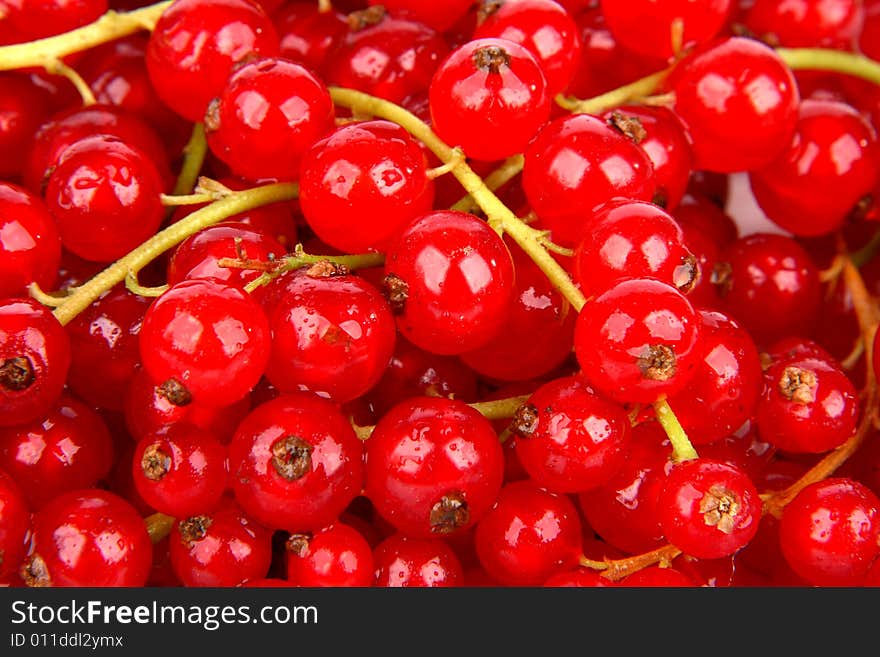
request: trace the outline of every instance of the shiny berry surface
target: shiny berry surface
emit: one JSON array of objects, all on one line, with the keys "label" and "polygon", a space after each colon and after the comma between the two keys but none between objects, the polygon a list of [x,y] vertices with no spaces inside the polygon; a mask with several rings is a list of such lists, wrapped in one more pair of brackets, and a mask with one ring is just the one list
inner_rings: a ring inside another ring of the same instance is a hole
[{"label": "shiny berry surface", "polygon": [[56,280],[61,258],[61,242],[58,229],[44,202],[24,188],[12,183],[0,183],[0,296],[15,296],[24,295],[28,285],[35,282],[44,290],[51,290]]},{"label": "shiny berry surface", "polygon": [[374,579],[374,586],[389,588],[432,587],[450,587],[461,586],[464,582],[464,575],[461,563],[455,553],[446,543],[439,539],[423,539],[407,537],[401,534],[396,534],[387,538],[374,549],[373,558],[375,570]]},{"label": "shiny berry surface", "polygon": [[864,16],[863,3],[856,0],[788,0],[781,2],[774,0],[756,0],[745,15],[745,25],[754,34],[771,44],[789,47],[816,47],[849,48],[860,33]]},{"label": "shiny berry surface", "polygon": [[292,585],[306,587],[367,587],[373,585],[374,573],[372,549],[364,537],[354,527],[341,523],[337,523],[311,534],[293,534],[287,541],[286,565],[287,579]]},{"label": "shiny berry surface", "polygon": [[30,511],[21,491],[13,479],[0,469],[0,554],[4,555],[0,566],[0,576],[5,577],[15,574],[25,554],[25,538],[30,525]]}]

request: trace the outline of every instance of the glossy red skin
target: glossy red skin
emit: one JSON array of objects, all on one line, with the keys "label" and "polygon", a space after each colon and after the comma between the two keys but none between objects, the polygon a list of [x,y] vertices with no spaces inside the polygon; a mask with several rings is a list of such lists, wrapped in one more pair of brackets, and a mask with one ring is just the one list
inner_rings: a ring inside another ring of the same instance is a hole
[{"label": "glossy red skin", "polygon": [[692,578],[678,570],[672,567],[650,566],[637,571],[620,581],[620,585],[624,587],[631,587],[648,588],[661,587],[665,588],[672,587],[696,587],[697,583]]},{"label": "glossy red skin", "polygon": [[[229,469],[236,499],[246,512],[268,527],[296,532],[320,529],[333,523],[347,506],[361,491],[364,476],[362,443],[355,434],[347,418],[332,403],[308,393],[290,393],[258,406],[241,422],[229,447]],[[292,435],[312,446],[311,467],[300,479],[288,481],[279,474],[273,465],[272,449],[275,443]]]},{"label": "glossy red skin", "polygon": [[674,21],[679,18],[683,23],[682,46],[686,47],[706,42],[721,32],[734,5],[733,0],[711,0],[707,2],[693,2],[689,0],[640,0],[626,5],[612,0],[600,0],[600,7],[612,33],[618,41],[628,49],[645,56],[668,58],[676,54],[673,50],[672,32]]},{"label": "glossy red skin", "polygon": [[462,361],[480,375],[496,381],[520,381],[541,377],[555,370],[571,356],[576,314],[546,276],[519,247],[511,247],[516,275],[514,300],[508,312],[505,328],[486,345],[461,355]]},{"label": "glossy red skin", "polygon": [[578,65],[573,78],[565,92],[578,98],[589,98],[619,87],[663,69],[666,64],[665,59],[661,58],[644,57],[622,47],[608,28],[599,6],[591,6],[575,11],[568,9],[578,27],[582,46]]},{"label": "glossy red skin", "polygon": [[58,404],[39,420],[24,424],[0,429],[0,467],[16,481],[31,508],[38,509],[63,492],[93,487],[109,473],[113,462],[114,450],[110,432],[102,419],[94,410],[66,394]]},{"label": "glossy red skin", "polygon": [[15,37],[13,42],[30,41],[66,32],[94,21],[108,10],[108,0],[10,0],[4,3],[4,20],[8,22]]},{"label": "glossy red skin", "polygon": [[117,495],[97,488],[64,493],[54,498],[33,517],[33,553],[44,561],[52,586],[60,587],[145,587],[151,569],[153,548],[143,520],[131,504]]},{"label": "glossy red skin", "polygon": [[722,209],[724,201],[717,201],[703,192],[693,191],[693,178],[691,186],[679,205],[670,212],[687,235],[689,226],[700,233],[720,249],[735,241],[739,236],[739,230],[733,219]]},{"label": "glossy red skin", "polygon": [[444,355],[460,354],[485,345],[501,330],[514,296],[514,270],[512,258],[501,238],[483,221],[472,215],[450,210],[440,210],[418,217],[407,225],[390,245],[386,253],[385,274],[394,274],[408,284],[408,296],[402,313],[397,316],[398,330],[417,346],[429,352]]},{"label": "glossy red skin", "polygon": [[133,378],[140,363],[139,335],[144,316],[150,303],[148,299],[131,293],[123,287],[117,286],[105,293],[66,326],[66,331],[70,337],[72,358],[67,383],[73,392],[81,399],[102,408],[120,411],[124,408],[124,392]]},{"label": "glossy red skin", "polygon": [[467,403],[475,402],[478,398],[478,386],[476,374],[457,358],[432,354],[416,347],[403,337],[398,337],[393,354],[380,381],[366,393],[366,399],[377,418],[381,417],[394,405],[408,398],[419,396],[428,396],[454,398]]},{"label": "glossy red skin", "polygon": [[165,105],[158,97],[148,74],[145,57],[148,40],[147,33],[138,33],[127,37],[116,40],[89,50],[77,64],[77,69],[91,89],[99,104],[119,107],[143,118],[154,128],[164,143],[168,155],[172,160],[178,156],[189,139],[191,128],[189,124]]},{"label": "glossy red skin", "polygon": [[561,493],[578,493],[595,488],[605,483],[618,472],[628,458],[631,435],[629,418],[623,408],[597,395],[581,377],[564,377],[545,384],[529,397],[526,403],[537,409],[537,421],[534,431],[528,436],[518,436],[515,445],[518,459],[533,481],[552,492]]},{"label": "glossy red skin", "polygon": [[194,402],[220,407],[229,405],[244,398],[262,377],[269,359],[271,346],[269,325],[262,308],[241,289],[210,280],[191,279],[177,283],[153,302],[146,314],[140,334],[140,349],[143,366],[158,386],[173,378],[190,391]]},{"label": "glossy red skin", "polygon": [[282,392],[307,390],[341,403],[358,398],[379,381],[393,353],[397,334],[393,315],[381,292],[365,280],[354,275],[314,277],[306,271],[291,275],[283,284],[283,297],[268,310],[272,337],[271,354],[266,372],[268,380]]},{"label": "glossy red skin", "polygon": [[526,149],[522,182],[529,204],[539,217],[553,233],[553,241],[564,246],[572,246],[577,243],[592,211],[602,204],[617,196],[638,200],[651,201],[656,190],[652,165],[647,153],[626,137],[597,117],[580,114],[555,119],[541,129]]},{"label": "glossy red skin", "polygon": [[348,25],[345,14],[339,11],[322,12],[315,2],[287,2],[271,15],[273,23],[279,36],[280,56],[303,65],[316,72],[322,73],[329,55],[344,39],[348,31]]},{"label": "glossy red skin", "polygon": [[42,199],[16,184],[0,181],[0,297],[27,296],[27,285],[35,281],[44,291],[51,291],[57,279],[61,256],[61,242],[57,227]]},{"label": "glossy red skin", "polygon": [[42,124],[26,152],[23,173],[23,185],[34,193],[42,194],[51,172],[67,148],[81,139],[99,134],[112,135],[128,145],[142,152],[158,171],[163,183],[163,192],[171,186],[172,177],[165,148],[156,131],[141,117],[122,108],[103,104],[97,104],[85,107],[79,106],[61,111]]},{"label": "glossy red skin", "polygon": [[880,500],[864,485],[846,478],[833,477],[807,486],[785,507],[779,526],[780,545],[786,561],[796,573],[815,586],[858,586],[880,551]]},{"label": "glossy red skin", "polygon": [[339,47],[329,54],[326,73],[328,84],[355,89],[397,103],[427,91],[434,71],[450,50],[443,37],[427,26],[409,19],[386,14],[379,22],[356,31],[350,31]]},{"label": "glossy red skin", "polygon": [[770,234],[752,234],[737,240],[721,251],[718,262],[730,264],[731,274],[719,287],[724,311],[742,324],[755,340],[759,348],[780,338],[795,335],[808,335],[816,323],[821,297],[819,274],[809,255],[798,242],[785,236]]},{"label": "glossy red skin", "polygon": [[864,18],[862,27],[857,39],[857,49],[866,56],[875,60],[880,58],[880,28],[880,3],[876,0],[866,0],[862,3],[864,8]]},{"label": "glossy red skin", "polygon": [[286,555],[287,580],[294,586],[307,587],[368,587],[373,584],[374,572],[372,548],[364,537],[355,529],[343,523],[336,523],[312,534],[303,553],[299,553],[288,549]]},{"label": "glossy red skin", "polygon": [[637,425],[633,430],[628,459],[607,483],[579,495],[578,500],[587,522],[600,537],[612,546],[630,554],[638,554],[656,549],[663,544],[663,533],[659,523],[657,503],[670,463],[671,448],[666,440],[665,434],[657,422],[650,421]]},{"label": "glossy red skin", "polygon": [[[855,430],[859,414],[859,396],[853,384],[842,370],[831,362],[816,358],[796,358],[777,362],[765,372],[765,386],[756,410],[756,420],[761,438],[782,450],[797,453],[822,453],[841,445],[851,437]],[[779,389],[779,380],[789,366],[815,374],[816,383],[809,388],[815,401],[807,403],[786,399]]]},{"label": "glossy red skin", "polygon": [[675,94],[674,110],[685,125],[692,139],[695,168],[724,173],[751,170],[768,165],[789,146],[797,121],[799,94],[793,74],[781,58],[769,47],[756,40],[740,37],[731,37],[714,41],[703,46],[683,60],[666,82],[666,89]]},{"label": "glossy red skin", "polygon": [[717,287],[712,284],[712,273],[718,261],[719,249],[706,233],[701,232],[695,225],[682,222],[678,222],[684,236],[684,243],[687,249],[695,258],[699,274],[694,285],[687,293],[687,297],[695,307],[706,308],[716,308],[720,306],[720,300]]},{"label": "glossy red skin", "polygon": [[306,221],[319,238],[329,246],[347,253],[382,251],[390,240],[412,219],[431,210],[434,198],[434,182],[427,177],[427,158],[421,146],[400,126],[385,120],[373,120],[340,126],[311,146],[303,163],[300,182],[300,205]]},{"label": "glossy red skin", "polygon": [[875,189],[880,178],[880,150],[874,129],[867,120],[852,107],[841,102],[805,99],[801,104],[799,118],[791,146],[765,168],[750,172],[749,181],[757,202],[772,221],[793,234],[806,237],[829,234],[842,227],[847,217],[865,197]]},{"label": "glossy red skin", "polygon": [[476,549],[481,564],[488,574],[502,584],[517,586],[536,586],[542,584],[553,575],[576,566],[580,555],[582,538],[581,525],[577,511],[569,498],[544,491],[528,480],[509,484],[502,489],[495,507],[478,523],[476,531]]},{"label": "glossy red skin", "polygon": [[[461,147],[468,157],[479,160],[500,160],[523,151],[530,140],[549,119],[551,108],[551,99],[543,72],[535,58],[525,47],[503,38],[474,38],[456,49],[438,67],[431,82],[429,93],[430,112],[433,128],[447,144]],[[507,64],[499,64],[496,70],[478,65],[474,59],[487,49],[501,49],[508,57]]]},{"label": "glossy red skin", "polygon": [[[697,372],[701,358],[700,341],[700,317],[686,297],[669,285],[653,279],[641,278],[620,281],[585,306],[579,314],[575,331],[575,350],[578,361],[588,381],[601,393],[618,402],[654,403],[661,395],[672,395],[685,387]],[[672,350],[675,357],[675,368],[666,380],[651,379],[642,374],[638,360],[647,354],[648,348],[664,345]]]},{"label": "glossy red skin", "polygon": [[[177,518],[184,518],[213,511],[218,506],[227,486],[228,479],[226,465],[227,451],[224,445],[211,433],[184,423],[180,423],[163,428],[141,439],[136,446],[131,464],[134,483],[138,493],[155,511]],[[144,453],[157,449],[169,459],[167,472],[157,480],[145,476],[143,465]]]},{"label": "glossy red skin", "polygon": [[445,32],[451,28],[466,15],[473,5],[472,0],[452,0],[442,3],[426,3],[420,0],[368,0],[368,6],[381,5],[387,10],[396,16],[408,17],[413,20],[424,24],[439,32]]},{"label": "glossy red skin", "polygon": [[675,220],[661,208],[650,202],[616,199],[600,206],[592,215],[575,250],[573,272],[576,280],[587,297],[602,294],[620,280],[627,278],[653,278],[686,291],[694,282],[688,274],[696,263],[688,264],[694,257],[685,244],[684,234]]},{"label": "glossy red skin", "polygon": [[0,176],[7,180],[18,179],[23,169],[22,153],[26,151],[38,129],[49,117],[51,110],[51,101],[49,93],[35,84],[25,75],[13,72],[0,74]]},{"label": "glossy red skin", "polygon": [[863,3],[858,0],[787,0],[783,2],[776,0],[756,0],[745,15],[745,26],[754,34],[777,46],[850,49],[860,33],[864,18]]},{"label": "glossy red skin", "polygon": [[684,196],[693,167],[690,139],[683,124],[669,108],[656,106],[625,105],[602,114],[606,121],[616,112],[637,119],[646,132],[646,136],[637,143],[647,153],[652,163],[656,186],[655,201],[668,211],[674,210]]},{"label": "glossy red skin", "polygon": [[252,56],[275,56],[278,52],[278,37],[268,16],[257,4],[242,0],[177,0],[159,19],[149,39],[146,56],[148,72],[156,92],[164,103],[184,118],[192,122],[202,122],[209,103],[222,92],[234,65]]},{"label": "glossy red skin", "polygon": [[585,587],[589,588],[598,587],[617,587],[616,583],[605,577],[601,576],[600,572],[580,567],[575,570],[557,573],[550,577],[543,583],[543,587],[561,588],[562,587]]},{"label": "glossy red skin", "polygon": [[29,360],[33,375],[33,383],[21,390],[14,390],[0,384],[0,426],[11,426],[39,419],[52,407],[61,395],[69,369],[71,357],[69,337],[48,308],[31,299],[12,298],[0,301],[0,364],[14,358],[25,358]]},{"label": "glossy red skin", "polygon": [[0,554],[2,558],[0,562],[0,577],[6,578],[15,575],[25,554],[25,538],[31,522],[31,515],[23,494],[16,482],[7,474],[0,469]]},{"label": "glossy red skin", "polygon": [[696,373],[687,388],[670,397],[669,402],[694,446],[708,444],[731,435],[753,416],[763,385],[763,377],[758,350],[750,335],[736,322],[720,312],[702,310],[700,314],[701,326],[700,364]]},{"label": "glossy red skin", "polygon": [[[661,491],[658,506],[660,523],[667,540],[688,555],[700,559],[715,559],[731,555],[744,546],[753,538],[758,529],[762,511],[762,503],[757,490],[747,475],[733,466],[703,458],[681,462],[672,468]],[[705,512],[701,510],[704,498],[715,486],[732,495],[738,508],[730,512],[732,524],[729,532],[723,531],[716,525],[710,525]]]},{"label": "glossy red skin", "polygon": [[186,423],[209,432],[224,444],[229,442],[238,424],[251,409],[251,400],[248,396],[227,406],[218,407],[195,402],[182,406],[174,405],[166,398],[158,393],[156,385],[144,369],[138,368],[125,393],[124,400],[124,416],[126,427],[135,441],[166,426],[178,423]]},{"label": "glossy red skin", "polygon": [[571,81],[578,65],[582,47],[579,30],[572,16],[557,3],[550,0],[502,0],[499,7],[478,24],[473,39],[492,38],[501,38],[513,41],[529,50],[537,60],[547,80],[548,93],[551,97],[565,89]]},{"label": "glossy red skin", "polygon": [[745,472],[762,492],[765,490],[758,485],[759,478],[762,477],[777,453],[776,447],[764,440],[758,435],[754,420],[746,422],[733,433],[712,443],[700,445],[699,450],[700,456],[729,464]]},{"label": "glossy red skin", "polygon": [[97,262],[110,262],[123,256],[154,234],[161,224],[164,212],[160,197],[164,187],[159,173],[143,152],[137,150],[113,137],[100,135],[81,139],[66,149],[49,177],[45,196],[47,205],[58,226],[63,246],[84,259]]},{"label": "glossy red skin", "polygon": [[457,587],[463,585],[464,579],[462,565],[452,549],[440,539],[426,539],[412,538],[396,533],[383,541],[374,549],[373,556],[375,568],[374,585],[378,587]]},{"label": "glossy red skin", "polygon": [[211,103],[204,118],[208,145],[212,152],[227,164],[235,174],[250,179],[298,180],[300,172],[300,163],[305,153],[315,142],[333,129],[334,109],[326,84],[306,68],[280,57],[263,57],[239,66],[232,72],[216,104]]},{"label": "glossy red skin", "polygon": [[[366,476],[364,493],[383,517],[400,531],[410,536],[426,538],[454,532],[459,533],[478,522],[492,507],[502,486],[504,466],[503,452],[497,435],[488,420],[461,401],[428,397],[418,397],[404,401],[393,407],[381,418],[366,445]],[[430,518],[432,509],[445,495],[456,494],[466,505],[469,517],[466,523],[449,529],[432,526]]]},{"label": "glossy red skin", "polygon": [[184,586],[193,587],[234,587],[251,580],[267,577],[272,557],[272,532],[256,522],[234,504],[230,503],[205,516],[210,519],[205,536],[190,543],[184,540],[180,530],[180,521],[175,523],[169,536],[170,558],[173,570]]},{"label": "glossy red skin", "polygon": [[245,224],[230,222],[226,222],[200,230],[181,242],[172,254],[167,266],[167,284],[173,285],[187,279],[211,279],[242,288],[261,275],[261,271],[228,267],[223,267],[219,263],[222,258],[238,258],[242,256],[248,259],[266,262],[275,258],[281,259],[287,252],[287,248],[269,234]]}]

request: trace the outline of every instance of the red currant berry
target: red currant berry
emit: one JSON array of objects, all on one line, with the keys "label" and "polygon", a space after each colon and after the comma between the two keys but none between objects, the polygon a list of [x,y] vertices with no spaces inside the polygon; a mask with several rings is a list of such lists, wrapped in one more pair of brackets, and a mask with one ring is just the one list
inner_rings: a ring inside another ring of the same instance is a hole
[{"label": "red currant berry", "polygon": [[96,489],[67,492],[56,497],[33,516],[33,550],[22,567],[22,576],[28,586],[43,587],[145,587],[151,569],[153,548],[143,520],[131,504],[113,493]]},{"label": "red currant berry", "polygon": [[328,57],[342,42],[349,30],[345,15],[336,10],[322,11],[316,2],[286,2],[285,4],[271,15],[280,40],[280,55],[288,60],[301,64],[318,73],[323,73]]},{"label": "red currant berry", "polygon": [[141,439],[135,449],[132,461],[132,471],[135,487],[144,501],[157,511],[178,518],[184,518],[213,511],[219,503],[227,485],[226,449],[211,433],[184,423],[179,423],[164,428]]},{"label": "red currant berry", "polygon": [[498,381],[520,381],[540,377],[551,372],[561,365],[571,356],[576,315],[571,309],[566,299],[559,293],[546,276],[520,248],[512,247],[516,275],[514,300],[508,312],[505,328],[486,345],[460,355],[462,361],[480,375]]},{"label": "red currant berry", "polygon": [[700,445],[711,443],[731,435],[754,415],[763,384],[761,363],[757,348],[748,332],[736,322],[720,312],[703,310],[700,314],[701,328],[701,360],[697,372],[686,389],[668,398],[670,405],[676,411],[677,417],[693,444]]},{"label": "red currant berry", "polygon": [[40,508],[61,493],[95,486],[108,475],[112,467],[114,450],[111,435],[101,416],[80,401],[65,395],[57,405],[37,421],[0,429],[0,468],[15,479],[32,509]]},{"label": "red currant berry", "polygon": [[22,492],[13,479],[0,469],[0,577],[6,578],[15,574],[25,554],[25,540],[27,532],[30,527],[31,516]]},{"label": "red currant berry", "polygon": [[252,260],[264,262],[282,258],[288,251],[282,244],[269,234],[245,224],[233,222],[226,222],[200,230],[179,244],[169,259],[167,271],[167,281],[169,285],[174,285],[186,279],[211,279],[230,285],[242,288],[261,275],[262,271],[222,266],[219,262],[224,258]]},{"label": "red currant berry", "polygon": [[[719,249],[723,248],[739,237],[739,228],[732,218],[722,210],[727,201],[715,197],[709,196],[702,192],[693,192],[694,178],[692,175],[688,192],[684,196],[680,204],[672,210],[672,215],[686,233],[686,237],[690,235],[689,227],[694,232],[699,233]],[[707,281],[711,279],[711,271],[706,271],[704,276]]]},{"label": "red currant berry", "polygon": [[63,246],[83,259],[99,262],[110,262],[126,254],[155,233],[162,221],[164,211],[160,200],[163,184],[158,171],[145,154],[111,136],[98,135],[81,139],[65,150],[49,177],[46,192],[46,203],[58,226]]},{"label": "red currant berry", "polygon": [[417,346],[433,353],[448,355],[463,353],[487,344],[502,328],[515,291],[513,260],[504,242],[488,224],[472,215],[450,210],[440,210],[418,217],[407,225],[388,247],[385,265],[385,292],[397,317],[398,330]]},{"label": "red currant berry", "polygon": [[45,291],[52,290],[57,278],[61,257],[61,240],[55,223],[42,200],[22,187],[11,183],[0,182],[0,297],[23,295],[30,283],[35,282]]},{"label": "red currant berry", "polygon": [[460,587],[464,581],[462,565],[452,549],[440,539],[421,539],[408,537],[401,534],[396,534],[386,539],[376,547],[373,553],[373,559],[375,566],[375,587]]},{"label": "red currant berry", "polygon": [[155,383],[168,389],[182,404],[169,397],[175,405],[185,405],[187,400],[215,406],[226,406],[244,398],[262,377],[270,354],[270,336],[268,322],[261,307],[242,290],[211,280],[191,279],[174,285],[151,305],[146,314],[140,334],[140,349],[143,365]]},{"label": "red currant berry", "polygon": [[706,2],[693,2],[689,0],[638,0],[632,3],[621,3],[614,0],[600,0],[601,10],[614,37],[626,48],[640,54],[652,57],[667,58],[677,54],[681,48],[708,41],[721,32],[735,3],[730,0],[710,0]]},{"label": "red currant berry", "polygon": [[270,528],[299,532],[319,529],[333,523],[339,515],[360,492],[363,480],[363,446],[345,416],[330,402],[306,393],[291,393],[262,404],[256,408],[241,422],[229,447],[229,470],[236,499],[247,513]]},{"label": "red currant berry", "polygon": [[374,571],[372,550],[366,539],[355,529],[346,524],[337,523],[311,534],[292,534],[286,542],[286,558],[287,580],[297,587],[370,587],[374,579]]},{"label": "red currant berry", "polygon": [[619,402],[654,403],[661,395],[670,395],[684,388],[697,372],[700,361],[700,317],[685,297],[670,285],[651,279],[626,279],[616,284],[584,307],[578,316],[575,335],[576,356],[586,378],[601,393]]},{"label": "red currant berry", "polygon": [[300,202],[304,217],[319,239],[335,249],[350,253],[383,250],[391,238],[399,233],[402,227],[417,216],[430,211],[434,200],[434,185],[427,175],[427,159],[421,146],[402,127],[387,121],[373,120],[341,126],[312,146],[303,163],[300,182]]},{"label": "red currant berry", "polygon": [[282,280],[283,296],[270,310],[269,319],[272,337],[272,350],[266,374],[270,382],[282,392],[308,390],[342,403],[359,397],[376,384],[382,375],[393,353],[396,336],[394,318],[386,300],[373,285],[356,276],[335,273],[329,264],[329,271],[320,264]]},{"label": "red currant berry", "polygon": [[589,219],[588,229],[583,232],[581,240],[575,249],[573,275],[587,296],[602,294],[622,278],[654,278],[671,285],[687,295],[702,276],[695,257],[686,247],[683,232],[675,220],[658,206],[648,202],[618,199],[600,206]]},{"label": "red currant berry", "polygon": [[108,0],[19,0],[4,2],[4,20],[8,21],[15,35],[14,42],[35,40],[63,33],[95,21],[108,10]]},{"label": "red currant berry", "polygon": [[396,528],[407,535],[425,537],[459,532],[479,521],[494,503],[503,482],[504,459],[500,442],[489,421],[463,402],[439,398],[421,397],[401,402],[382,417],[366,444],[366,480],[364,492],[381,515]]},{"label": "red currant berry", "polygon": [[119,393],[126,390],[140,363],[139,334],[149,303],[149,299],[129,293],[123,286],[117,286],[104,294],[66,326],[66,331],[70,337],[72,358],[67,383],[71,390],[81,399],[102,408],[121,411],[124,407],[124,396]]},{"label": "red currant berry", "polygon": [[795,128],[799,98],[798,88],[791,70],[773,49],[755,40],[741,37],[731,37],[705,45],[682,60],[665,84],[675,95],[674,110],[686,126],[692,140],[696,168],[719,172],[747,171],[768,165],[789,145]]},{"label": "red currant berry", "polygon": [[765,373],[765,387],[756,410],[758,430],[762,439],[785,451],[800,453],[820,453],[839,447],[854,433],[859,413],[858,395],[851,381],[842,370],[831,362],[818,358],[794,358],[775,362]]},{"label": "red currant berry", "polygon": [[520,407],[514,419],[513,430],[517,437],[515,446],[518,459],[533,481],[551,491],[561,493],[575,493],[589,490],[607,482],[622,466],[627,459],[630,440],[630,422],[625,410],[595,394],[581,377],[567,377],[544,384]]},{"label": "red currant berry", "polygon": [[421,0],[369,0],[369,6],[381,5],[387,10],[397,15],[408,17],[424,24],[439,32],[445,32],[451,28],[466,15],[473,4],[473,0],[449,0],[439,4],[426,3]]},{"label": "red currant berry", "polygon": [[278,37],[268,16],[258,5],[248,0],[176,0],[173,4],[163,12],[151,34],[147,48],[146,61],[150,78],[157,93],[164,103],[187,120],[194,122],[202,121],[210,101],[220,94],[234,65],[253,56],[274,56],[278,51]]},{"label": "red currant berry", "polygon": [[54,405],[61,395],[68,372],[71,358],[69,336],[49,309],[30,299],[0,299],[0,426],[10,426],[38,420]]},{"label": "red currant berry", "polygon": [[715,559],[731,555],[746,545],[757,533],[762,511],[762,504],[757,490],[747,475],[733,466],[703,458],[684,462],[673,467],[661,492],[658,506],[660,523],[667,540],[687,554],[698,559]]},{"label": "red currant berry", "polygon": [[229,405],[219,407],[192,401],[187,390],[173,382],[157,386],[149,375],[143,368],[138,368],[126,390],[124,401],[124,418],[127,429],[134,440],[139,440],[170,425],[181,423],[185,423],[209,432],[224,444],[229,442],[238,424],[251,409],[251,401],[249,395]]},{"label": "red currant berry", "polygon": [[783,3],[776,0],[755,0],[745,16],[745,26],[754,34],[774,46],[797,47],[851,48],[861,29],[864,16],[863,3],[858,0],[787,0]]},{"label": "red currant berry", "polygon": [[228,503],[215,511],[179,520],[173,526],[169,539],[171,564],[174,572],[185,587],[234,587],[248,581],[266,577],[270,566],[272,555],[272,532],[252,520],[234,504]]},{"label": "red currant berry", "polygon": [[51,99],[49,93],[40,87],[25,75],[15,72],[0,74],[0,115],[4,119],[0,125],[0,176],[8,180],[17,178],[22,174],[24,165],[21,154],[27,151],[37,131],[44,122],[48,120],[51,110]]},{"label": "red currant berry", "polygon": [[880,551],[880,499],[865,486],[850,479],[835,477],[808,485],[785,507],[779,526],[780,546],[786,561],[795,572],[814,586],[858,586]]},{"label": "red currant berry", "polygon": [[850,213],[875,189],[880,178],[880,150],[874,128],[854,108],[841,102],[806,99],[801,103],[799,119],[791,146],[764,168],[749,173],[749,181],[756,200],[767,216],[776,224],[798,236],[813,236],[829,234],[841,228]]},{"label": "red currant berry", "polygon": [[431,82],[429,93],[431,119],[437,134],[449,144],[461,147],[466,155],[477,160],[499,160],[521,152],[550,116],[550,97],[544,75],[537,61],[525,47],[506,39],[484,38],[469,41],[452,52],[439,66]]},{"label": "red currant berry", "polygon": [[478,12],[478,25],[473,35],[473,39],[500,38],[515,42],[524,47],[534,55],[547,80],[548,93],[551,97],[566,89],[574,76],[581,53],[580,33],[572,16],[558,3],[551,0],[482,0]]},{"label": "red currant berry", "polygon": [[757,233],[738,239],[721,251],[718,264],[712,276],[722,298],[722,307],[751,334],[759,347],[783,337],[809,334],[816,322],[821,298],[821,289],[818,270],[801,244],[793,239],[781,235]]},{"label": "red currant berry", "polygon": [[349,14],[350,31],[339,47],[329,54],[327,77],[332,84],[358,90],[397,103],[414,96],[422,95],[427,91],[433,74],[439,63],[449,53],[449,48],[442,36],[427,26],[408,18],[387,13],[383,6],[379,5]]},{"label": "red currant berry", "polygon": [[502,584],[518,586],[536,586],[542,584],[551,576],[576,566],[581,552],[582,531],[577,510],[568,498],[545,491],[528,481],[510,483],[502,489],[495,507],[478,523],[476,531],[476,548],[480,563],[489,575]]},{"label": "red currant berry", "polygon": [[213,153],[227,164],[235,174],[248,179],[269,178],[283,180],[297,180],[300,174],[300,162],[309,147],[333,128],[334,110],[329,93],[323,82],[303,66],[278,57],[267,57],[254,60],[235,68],[217,100],[209,106],[204,120],[208,143]]},{"label": "red currant berry", "polygon": [[615,197],[624,197],[636,200],[651,201],[656,189],[651,161],[646,152],[630,139],[597,117],[581,114],[556,119],[545,126],[526,147],[522,184],[531,207],[553,232],[554,241],[564,246],[577,244],[584,226],[584,221],[595,208]]}]

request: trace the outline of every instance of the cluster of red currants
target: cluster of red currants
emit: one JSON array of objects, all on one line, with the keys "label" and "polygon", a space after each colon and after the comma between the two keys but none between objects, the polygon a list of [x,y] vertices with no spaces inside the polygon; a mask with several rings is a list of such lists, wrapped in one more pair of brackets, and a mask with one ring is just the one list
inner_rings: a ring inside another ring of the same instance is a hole
[{"label": "cluster of red currants", "polygon": [[[880,586],[880,344],[874,344],[880,315],[880,143],[880,0],[525,0],[373,1],[175,0],[145,7],[138,1],[0,0],[0,107],[0,583],[17,586]],[[733,177],[743,181],[773,230],[749,232],[727,212]]]}]

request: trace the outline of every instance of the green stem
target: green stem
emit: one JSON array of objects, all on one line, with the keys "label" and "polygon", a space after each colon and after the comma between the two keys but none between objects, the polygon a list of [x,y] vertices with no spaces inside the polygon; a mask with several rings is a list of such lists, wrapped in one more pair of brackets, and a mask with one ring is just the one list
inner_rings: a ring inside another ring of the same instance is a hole
[{"label": "green stem", "polygon": [[138,272],[158,256],[200,230],[241,212],[272,203],[295,199],[298,194],[298,186],[294,183],[277,183],[234,193],[194,212],[180,221],[159,232],[128,254],[114,263],[78,288],[53,312],[61,324],[67,324],[102,294],[124,280],[132,272]]},{"label": "green stem", "polygon": [[87,50],[94,47],[129,35],[142,30],[151,30],[161,15],[172,3],[166,1],[128,12],[121,13],[111,10],[92,23],[62,34],[29,42],[0,47],[0,71],[42,66],[54,59],[60,59],[73,53]]},{"label": "green stem", "polygon": [[880,85],[880,62],[871,59],[859,54],[828,49],[814,48],[778,48],[776,51],[789,67],[795,70],[808,70],[833,72],[855,76],[876,84]]},{"label": "green stem", "polygon": [[598,115],[608,110],[651,95],[655,93],[672,69],[670,67],[598,96],[584,100],[558,95],[556,99],[557,104],[573,113],[584,113]]},{"label": "green stem", "polygon": [[657,418],[667,435],[673,448],[673,461],[677,462],[681,462],[698,458],[697,453],[666,399],[662,399],[654,402],[654,407]]},{"label": "green stem", "polygon": [[451,172],[485,213],[491,226],[500,232],[505,232],[526,252],[554,285],[576,310],[580,310],[586,302],[585,298],[568,274],[544,247],[540,240],[541,232],[528,226],[503,204],[466,162],[459,161],[458,151],[445,143],[423,122],[410,112],[386,100],[350,89],[331,88],[330,92],[335,104],[372,116],[384,118],[400,125],[428,147],[444,163],[456,162]]},{"label": "green stem", "polygon": [[[514,178],[522,171],[524,164],[524,158],[522,154],[517,154],[509,158],[496,169],[484,178],[484,183],[490,190],[495,191]],[[475,201],[470,195],[466,195],[450,208],[454,210],[471,213],[479,209],[479,205]]]},{"label": "green stem", "polygon": [[[250,293],[285,273],[299,269],[306,266],[326,262],[344,266],[351,270],[355,270],[383,266],[385,259],[384,253],[373,253],[337,256],[313,255],[305,253],[301,244],[297,244],[294,254],[278,260],[277,264],[269,271],[265,272],[245,286],[245,291]],[[220,261],[222,267],[224,262]]]},{"label": "green stem", "polygon": [[204,125],[200,123],[195,123],[190,138],[183,150],[184,158],[172,195],[179,196],[190,195],[196,185],[208,151]]}]

